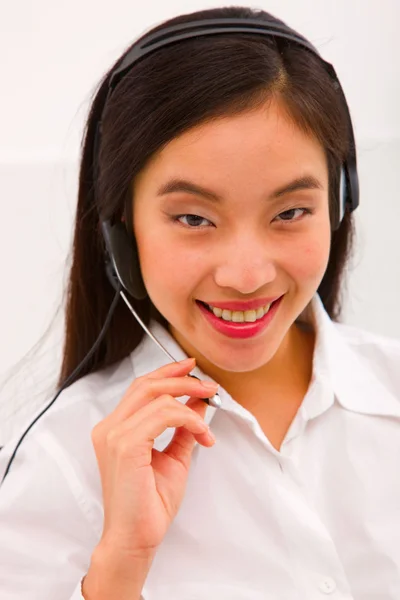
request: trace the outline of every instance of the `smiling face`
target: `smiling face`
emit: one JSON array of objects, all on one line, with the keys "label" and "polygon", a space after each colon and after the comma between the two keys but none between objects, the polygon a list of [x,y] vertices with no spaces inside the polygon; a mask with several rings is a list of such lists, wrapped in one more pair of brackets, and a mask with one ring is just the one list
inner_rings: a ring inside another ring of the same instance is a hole
[{"label": "smiling face", "polygon": [[[331,241],[328,199],[328,171],[324,150],[316,140],[304,134],[289,118],[279,103],[274,101],[261,108],[235,116],[219,119],[192,129],[177,137],[152,158],[134,180],[133,220],[143,278],[151,301],[169,323],[170,332],[189,355],[197,357],[199,365],[208,363],[221,370],[238,373],[257,370],[283,352],[294,326],[294,322],[316,292],[327,267]],[[269,298],[284,295],[271,321],[255,333],[244,338],[232,337],[215,327],[196,301],[200,300],[208,304]],[[186,189],[177,190],[170,182],[178,179],[187,181]],[[299,178],[303,180],[299,189],[282,191]],[[208,190],[208,194],[190,191],[189,184]]]}]

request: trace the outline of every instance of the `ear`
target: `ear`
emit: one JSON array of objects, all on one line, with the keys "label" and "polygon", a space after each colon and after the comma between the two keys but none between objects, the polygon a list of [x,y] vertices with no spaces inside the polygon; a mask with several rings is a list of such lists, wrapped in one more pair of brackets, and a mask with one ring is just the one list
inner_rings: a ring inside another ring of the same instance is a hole
[{"label": "ear", "polygon": [[147,297],[147,291],[142,278],[137,250],[135,240],[130,237],[124,225],[120,222],[113,225],[108,220],[101,223],[102,230],[108,254],[106,257],[106,266],[108,278],[112,271],[114,278],[112,282],[113,287],[116,278],[131,295],[134,299],[141,300]]}]

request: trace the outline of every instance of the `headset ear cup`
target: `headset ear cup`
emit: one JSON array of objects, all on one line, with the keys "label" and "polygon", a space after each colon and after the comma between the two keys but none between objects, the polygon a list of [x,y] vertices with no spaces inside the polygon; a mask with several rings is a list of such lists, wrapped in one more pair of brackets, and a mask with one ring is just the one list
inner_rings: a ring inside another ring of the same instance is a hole
[{"label": "headset ear cup", "polygon": [[142,300],[146,298],[148,294],[142,277],[136,243],[128,233],[123,222],[117,222],[113,225],[108,221],[102,221],[101,225],[109,259],[106,263],[107,274],[109,278],[112,273],[110,271],[110,261],[115,275],[120,283],[129,293],[134,298],[138,300]]}]

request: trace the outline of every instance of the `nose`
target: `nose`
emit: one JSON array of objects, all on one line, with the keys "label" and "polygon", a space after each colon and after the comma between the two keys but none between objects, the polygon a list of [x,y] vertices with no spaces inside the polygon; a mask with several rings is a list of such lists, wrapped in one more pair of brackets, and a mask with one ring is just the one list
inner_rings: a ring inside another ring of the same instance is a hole
[{"label": "nose", "polygon": [[220,253],[216,253],[216,265],[214,278],[217,286],[223,288],[230,288],[242,294],[251,294],[275,280],[277,273],[276,262],[273,256],[272,248],[265,236],[256,236],[253,230],[252,234],[242,235],[239,240],[237,236],[228,246],[225,239],[224,250]]}]

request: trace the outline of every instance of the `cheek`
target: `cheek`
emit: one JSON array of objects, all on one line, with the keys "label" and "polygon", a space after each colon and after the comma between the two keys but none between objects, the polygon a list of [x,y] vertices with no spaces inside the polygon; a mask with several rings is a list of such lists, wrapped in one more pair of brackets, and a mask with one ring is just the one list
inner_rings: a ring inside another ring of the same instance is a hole
[{"label": "cheek", "polygon": [[186,297],[191,295],[191,291],[195,288],[201,278],[201,274],[204,270],[204,262],[201,258],[201,252],[188,251],[187,245],[183,247],[170,239],[165,235],[154,235],[138,238],[138,243],[140,262],[143,278],[148,292],[157,304],[163,303],[168,297],[178,301],[178,296]]},{"label": "cheek", "polygon": [[300,281],[313,283],[321,280],[328,264],[330,248],[330,241],[329,236],[323,237],[319,237],[312,240],[308,240],[298,247],[296,253],[292,254],[291,267],[287,270],[292,273],[294,279],[298,279]]}]

